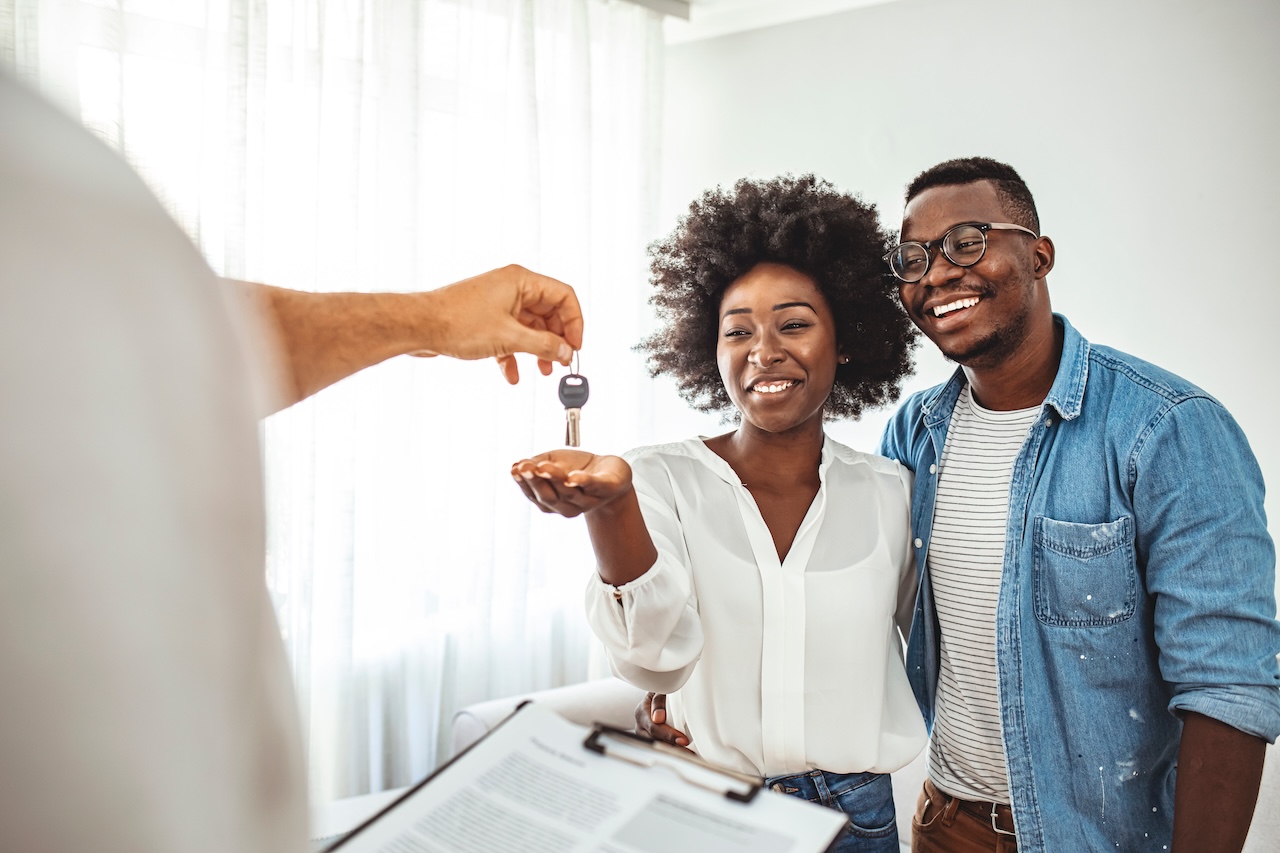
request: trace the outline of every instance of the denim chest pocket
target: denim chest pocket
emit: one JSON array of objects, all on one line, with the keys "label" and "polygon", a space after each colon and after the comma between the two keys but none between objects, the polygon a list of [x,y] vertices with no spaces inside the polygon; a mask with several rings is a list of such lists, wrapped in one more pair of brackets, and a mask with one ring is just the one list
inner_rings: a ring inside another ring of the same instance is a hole
[{"label": "denim chest pocket", "polygon": [[1033,532],[1034,564],[1034,605],[1037,619],[1048,625],[1072,627],[1097,627],[1122,623],[1134,615],[1137,598],[1137,580],[1133,554],[1133,522],[1128,516],[1109,522],[1094,524],[1067,522],[1042,516],[1035,518]]}]

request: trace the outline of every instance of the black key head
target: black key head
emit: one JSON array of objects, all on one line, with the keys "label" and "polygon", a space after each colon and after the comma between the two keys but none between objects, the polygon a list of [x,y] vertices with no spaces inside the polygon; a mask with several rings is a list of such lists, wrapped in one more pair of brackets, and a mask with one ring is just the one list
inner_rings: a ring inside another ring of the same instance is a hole
[{"label": "black key head", "polygon": [[587,402],[589,395],[589,385],[586,378],[578,374],[568,374],[562,378],[559,387],[559,398],[565,409],[580,408]]}]

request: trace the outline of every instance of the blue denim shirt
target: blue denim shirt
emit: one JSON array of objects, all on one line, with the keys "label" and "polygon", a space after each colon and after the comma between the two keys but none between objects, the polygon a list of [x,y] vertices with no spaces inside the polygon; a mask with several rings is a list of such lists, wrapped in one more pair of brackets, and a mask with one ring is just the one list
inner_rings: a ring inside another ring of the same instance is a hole
[{"label": "blue denim shirt", "polygon": [[[1004,563],[996,619],[996,650],[1003,738],[1020,852],[1073,851],[1163,851],[1171,844],[1173,798],[1181,724],[1173,711],[1195,711],[1272,742],[1280,733],[1280,625],[1275,618],[1275,551],[1264,516],[1262,475],[1243,433],[1222,405],[1192,384],[1153,365],[1105,347],[1090,345],[1063,317],[1055,315],[1065,335],[1056,379],[1015,462],[1011,481]],[[920,582],[907,653],[907,669],[924,717],[931,727],[939,665],[939,629],[926,562],[932,527],[939,458],[964,377],[959,369],[949,382],[910,397],[887,426],[880,451],[916,472],[912,514]]]}]

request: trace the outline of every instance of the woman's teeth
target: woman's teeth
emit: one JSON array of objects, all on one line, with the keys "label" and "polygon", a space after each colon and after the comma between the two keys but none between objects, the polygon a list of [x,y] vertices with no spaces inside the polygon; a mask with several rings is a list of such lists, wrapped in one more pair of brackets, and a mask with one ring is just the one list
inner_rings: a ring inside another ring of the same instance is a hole
[{"label": "woman's teeth", "polygon": [[796,380],[789,380],[784,382],[764,383],[755,385],[751,391],[762,393],[777,393],[787,389],[796,384]]},{"label": "woman's teeth", "polygon": [[934,307],[933,312],[937,318],[953,311],[974,306],[979,302],[979,298],[975,297],[960,299],[948,304]]}]

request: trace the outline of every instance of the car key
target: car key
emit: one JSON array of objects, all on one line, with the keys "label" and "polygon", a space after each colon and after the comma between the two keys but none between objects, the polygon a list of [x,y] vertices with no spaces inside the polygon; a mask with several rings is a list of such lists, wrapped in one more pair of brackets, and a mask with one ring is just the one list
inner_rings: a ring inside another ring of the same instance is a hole
[{"label": "car key", "polygon": [[559,386],[559,398],[566,410],[566,433],[565,444],[570,447],[580,447],[580,426],[581,408],[587,402],[589,395],[589,384],[585,377],[576,373],[572,373],[563,377]]}]

